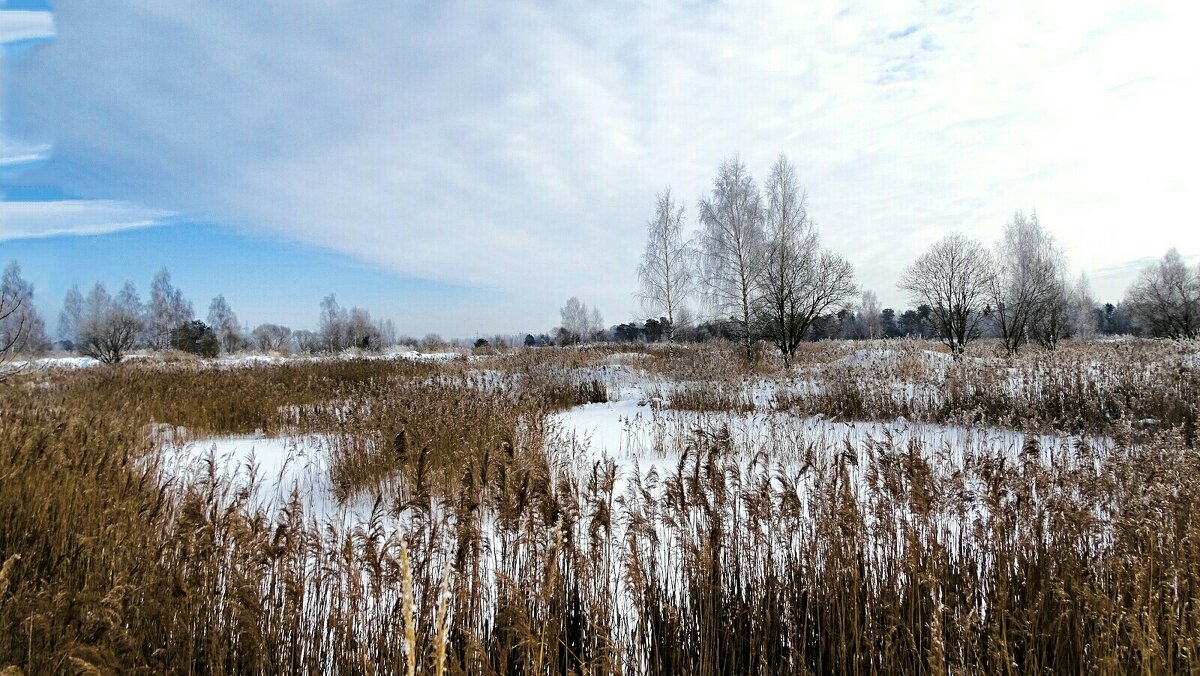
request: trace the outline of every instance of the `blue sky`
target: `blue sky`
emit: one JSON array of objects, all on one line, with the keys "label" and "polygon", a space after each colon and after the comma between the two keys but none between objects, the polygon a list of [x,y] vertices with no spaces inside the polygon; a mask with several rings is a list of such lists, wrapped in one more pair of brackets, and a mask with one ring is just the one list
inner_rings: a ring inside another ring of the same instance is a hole
[{"label": "blue sky", "polygon": [[151,277],[165,264],[172,272],[173,283],[192,301],[199,317],[205,316],[210,299],[222,293],[241,320],[253,326],[268,321],[299,328],[316,328],[320,299],[334,292],[342,305],[367,307],[376,316],[392,318],[401,332],[423,336],[431,323],[453,323],[441,310],[441,306],[466,306],[483,316],[499,299],[491,289],[462,287],[399,276],[340,253],[270,237],[241,233],[214,225],[176,224],[167,226],[134,229],[102,235],[64,235],[8,241],[2,244],[5,260],[18,259],[25,277],[33,283],[40,308],[55,310],[69,287],[77,283],[84,292],[98,280],[114,292],[127,280],[133,281],[146,301]]},{"label": "blue sky", "polygon": [[329,291],[395,320],[402,330],[460,335],[550,328],[564,299],[576,294],[616,323],[634,315],[634,272],[655,193],[668,185],[687,202],[689,217],[721,160],[738,153],[760,179],[780,151],[794,160],[825,243],[855,263],[860,284],[891,305],[903,304],[894,282],[915,255],[952,229],[991,241],[1014,209],[1035,209],[1103,299],[1118,297],[1137,265],[1176,245],[1187,257],[1200,255],[1192,196],[1199,177],[1200,47],[1192,34],[1200,16],[1194,3],[896,2],[845,3],[695,2],[566,4],[533,1],[425,3],[301,0],[284,3],[158,0],[69,0],[49,6],[33,0],[0,0],[0,73],[0,258],[17,258],[54,307],[69,282],[133,278],[144,292],[151,273],[165,261],[198,307],[221,291],[247,320],[311,324],[319,297]]}]

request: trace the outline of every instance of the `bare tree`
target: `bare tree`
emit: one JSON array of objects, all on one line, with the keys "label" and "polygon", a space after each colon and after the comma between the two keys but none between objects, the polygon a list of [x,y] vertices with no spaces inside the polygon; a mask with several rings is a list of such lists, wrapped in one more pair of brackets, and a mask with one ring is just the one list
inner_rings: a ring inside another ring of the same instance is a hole
[{"label": "bare tree", "polygon": [[319,333],[307,330],[298,330],[293,332],[292,337],[292,343],[296,352],[307,354],[312,354],[320,352],[326,347],[323,338]]},{"label": "bare tree", "polygon": [[693,269],[694,254],[690,245],[683,238],[683,226],[684,206],[674,203],[669,188],[658,196],[655,217],[647,222],[648,239],[638,273],[641,286],[640,297],[644,310],[652,316],[665,316],[668,321],[668,341],[673,335],[673,331],[688,295],[692,292],[694,280]]},{"label": "bare tree", "polygon": [[986,250],[976,241],[957,233],[943,238],[917,259],[904,273],[898,287],[908,293],[912,304],[929,306],[929,320],[940,338],[951,349],[956,359],[960,357],[968,343],[979,336],[981,322],[989,295],[992,273],[991,258]]},{"label": "bare tree", "polygon": [[1052,290],[1041,304],[1037,313],[1030,321],[1029,332],[1037,344],[1051,351],[1056,350],[1059,341],[1070,336],[1073,328],[1072,319],[1073,313],[1071,289],[1064,276],[1058,276]]},{"label": "bare tree", "polygon": [[571,297],[560,310],[562,324],[559,331],[560,343],[573,344],[590,340],[597,332],[602,330],[602,319],[597,309],[590,309],[576,297]]},{"label": "bare tree", "polygon": [[245,347],[246,341],[236,315],[231,308],[223,295],[215,296],[210,304],[207,317],[208,323],[218,338],[224,351],[228,353],[238,351]]},{"label": "bare tree", "polygon": [[78,349],[85,355],[107,364],[119,363],[133,347],[142,328],[141,319],[128,305],[114,301],[102,283],[97,283],[87,297],[79,331]]},{"label": "bare tree", "polygon": [[766,229],[764,250],[759,260],[761,267],[758,283],[759,298],[756,307],[761,333],[779,348],[787,365],[817,317],[832,307],[841,306],[855,293],[852,267],[847,261],[820,246],[819,237],[807,214],[806,195],[799,187],[794,168],[782,154],[773,165],[767,185]]},{"label": "bare tree", "polygon": [[264,323],[255,328],[252,333],[255,344],[260,351],[267,352],[279,352],[288,350],[290,343],[292,332],[288,327],[270,323]]},{"label": "bare tree", "polygon": [[706,298],[714,314],[731,320],[743,345],[747,359],[751,357],[754,339],[752,322],[757,313],[760,300],[762,265],[766,250],[761,196],[742,162],[736,157],[720,165],[709,199],[701,199],[699,219],[703,227],[701,238],[702,281]]},{"label": "bare tree", "polygon": [[1059,316],[1048,321],[1043,315],[1050,312],[1058,313],[1064,310],[1060,275],[1064,260],[1053,243],[1053,238],[1041,227],[1035,212],[1027,219],[1019,210],[1005,227],[1001,240],[996,244],[994,270],[989,287],[993,318],[1005,348],[1010,355],[1015,355],[1030,336],[1035,324],[1040,324],[1042,329],[1058,324]]},{"label": "bare tree", "polygon": [[134,283],[130,280],[126,280],[114,298],[114,302],[127,313],[139,319],[140,328],[133,347],[140,347],[147,344],[146,328],[148,316],[147,307],[142,301]]},{"label": "bare tree", "polygon": [[881,310],[877,295],[872,291],[869,290],[862,293],[861,302],[861,312],[864,331],[864,336],[871,339],[880,338],[883,334],[881,315]]},{"label": "bare tree", "polygon": [[377,325],[372,320],[370,314],[367,310],[357,307],[352,307],[346,315],[345,324],[345,334],[348,345],[361,349],[372,350],[378,350],[381,346],[381,339]]},{"label": "bare tree", "polygon": [[66,350],[74,350],[79,340],[79,334],[83,321],[84,299],[77,285],[73,285],[66,293],[58,320],[57,335],[60,342]]},{"label": "bare tree", "polygon": [[597,307],[592,307],[589,314],[588,327],[588,339],[602,339],[602,335],[604,328],[602,316]]},{"label": "bare tree", "polygon": [[1070,321],[1071,333],[1077,339],[1086,340],[1094,338],[1098,328],[1096,303],[1087,277],[1082,273],[1069,290]]},{"label": "bare tree", "polygon": [[376,321],[376,330],[378,334],[381,348],[385,348],[395,346],[398,340],[396,328],[394,322],[390,319],[382,318]]},{"label": "bare tree", "polygon": [[0,382],[20,370],[20,366],[13,364],[12,359],[15,354],[23,348],[27,337],[25,326],[25,319],[22,309],[22,299],[15,291],[5,287],[0,289],[0,321],[6,328],[0,336]]},{"label": "bare tree", "polygon": [[183,297],[182,292],[172,284],[170,273],[164,266],[156,274],[151,283],[150,298],[147,314],[146,343],[153,349],[164,349],[170,346],[172,333],[178,327],[191,321],[194,316],[194,311],[191,303]]},{"label": "bare tree", "polygon": [[0,380],[18,370],[13,364],[11,357],[20,352],[33,354],[42,352],[48,345],[44,323],[33,302],[33,286],[21,276],[20,265],[13,260],[6,268],[0,278]]},{"label": "bare tree", "polygon": [[349,320],[348,312],[338,304],[335,294],[331,293],[322,299],[320,306],[320,315],[318,332],[321,336],[325,349],[331,352],[338,352],[349,347],[349,339],[347,335],[346,326]]},{"label": "bare tree", "polygon": [[1189,269],[1176,249],[1172,248],[1166,253],[1161,261],[1142,270],[1137,279],[1127,291],[1125,303],[1129,308],[1136,322],[1151,332],[1153,336],[1177,339],[1194,338],[1200,336],[1200,267],[1194,270]]}]

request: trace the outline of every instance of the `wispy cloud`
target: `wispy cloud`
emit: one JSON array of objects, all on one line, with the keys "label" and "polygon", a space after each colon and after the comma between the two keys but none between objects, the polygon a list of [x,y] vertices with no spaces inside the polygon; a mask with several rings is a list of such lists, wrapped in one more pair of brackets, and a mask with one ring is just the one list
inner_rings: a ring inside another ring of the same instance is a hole
[{"label": "wispy cloud", "polygon": [[0,3],[0,45],[7,43],[15,43],[48,40],[53,38],[55,34],[53,14],[46,10],[38,10],[6,8],[5,3]]},{"label": "wispy cloud", "polygon": [[48,144],[29,144],[7,137],[0,131],[0,177],[5,174],[47,159],[52,147]]},{"label": "wispy cloud", "polygon": [[72,192],[148,204],[329,247],[403,273],[464,284],[491,285],[536,303],[526,311],[543,318],[569,294],[595,299],[615,319],[632,307],[633,272],[654,193],[670,183],[678,195],[698,197],[721,159],[738,152],[760,176],[781,150],[797,162],[826,241],[856,262],[862,284],[895,299],[894,279],[917,252],[951,228],[992,239],[1012,210],[1035,208],[1083,268],[1159,254],[1168,246],[1200,250],[1191,210],[1198,140],[1196,10],[1186,3],[1154,5],[1102,3],[1083,10],[1058,3],[749,3],[618,3],[589,8],[532,2],[399,6],[391,3],[296,1],[284,11],[256,3],[98,0],[64,4],[57,12],[58,43],[28,59],[12,85],[13,121],[34,137],[52,138],[60,161],[33,172],[31,180],[60,184]]},{"label": "wispy cloud", "polygon": [[97,200],[56,200],[52,201],[0,201],[0,241],[66,235],[98,235],[160,224],[172,216],[171,212],[150,209],[119,201]]}]

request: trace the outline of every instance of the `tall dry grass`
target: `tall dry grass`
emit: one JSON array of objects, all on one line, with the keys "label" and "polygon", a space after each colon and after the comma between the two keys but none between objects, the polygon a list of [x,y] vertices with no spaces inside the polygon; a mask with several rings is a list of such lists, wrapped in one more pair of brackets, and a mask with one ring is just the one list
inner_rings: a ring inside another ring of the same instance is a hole
[{"label": "tall dry grass", "polygon": [[[894,377],[839,363],[839,345],[806,356],[795,373],[856,384],[863,417],[903,415],[1105,428],[1116,440],[1109,446],[1042,447],[1035,436],[1015,455],[1006,448],[964,458],[888,438],[809,449],[798,464],[771,447],[744,447],[722,426],[696,429],[670,468],[628,475],[610,461],[597,460],[583,473],[568,468],[545,417],[567,406],[599,399],[611,350],[513,351],[484,364],[505,374],[499,382],[470,373],[468,366],[356,360],[233,370],[138,366],[74,373],[31,374],[0,386],[0,664],[27,673],[408,673],[490,674],[971,673],[1190,673],[1200,669],[1200,527],[1193,514],[1200,495],[1200,460],[1194,448],[1195,375],[1166,369],[1167,349],[1154,358],[1103,346],[1010,364],[979,362],[938,375],[946,393],[928,406],[894,410],[871,380]],[[305,515],[300,497],[265,508],[254,487],[228,479],[213,457],[199,479],[182,485],[164,470],[146,424],[184,426],[193,433],[325,433],[342,441],[330,467],[340,497],[370,496],[382,481],[398,486],[392,500],[377,499],[369,518],[348,528]],[[692,347],[669,355],[647,350],[646,369],[694,380],[702,364],[725,361]],[[830,388],[786,403],[802,413],[848,405],[850,397]],[[724,366],[727,385],[761,375]],[[716,394],[696,407],[726,405]]]}]

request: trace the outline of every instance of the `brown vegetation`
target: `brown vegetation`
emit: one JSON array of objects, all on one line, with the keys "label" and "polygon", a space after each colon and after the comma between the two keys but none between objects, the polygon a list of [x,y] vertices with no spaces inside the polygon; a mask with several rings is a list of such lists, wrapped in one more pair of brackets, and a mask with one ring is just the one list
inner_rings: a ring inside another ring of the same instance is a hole
[{"label": "brown vegetation", "polygon": [[[1199,376],[1179,363],[1183,348],[1142,342],[1072,346],[1007,362],[976,352],[938,372],[926,362],[928,345],[891,343],[896,365],[862,363],[841,343],[800,348],[793,371],[778,377],[777,409],[865,418],[907,417],[1108,433],[1113,443],[1044,445],[1032,435],[1018,454],[1002,447],[964,456],[887,438],[835,446],[802,444],[800,462],[774,447],[744,447],[721,424],[697,428],[670,469],[620,478],[612,462],[594,461],[582,475],[564,467],[546,416],[569,406],[607,399],[617,377],[607,348],[518,350],[480,362],[418,363],[401,360],[336,360],[234,369],[206,369],[187,363],[25,374],[0,386],[0,665],[27,673],[446,673],[450,674],[1011,673],[1184,673],[1200,669],[1200,521],[1200,459],[1194,447]],[[263,506],[249,487],[224,477],[211,457],[206,475],[184,485],[166,471],[146,425],[184,426],[191,434],[318,433],[335,439],[330,480],[339,499],[379,495],[368,521],[349,527],[312,520],[296,495],[284,505]],[[744,373],[730,345],[647,350],[637,368],[699,383],[687,394],[699,409],[744,408]],[[799,379],[824,386],[808,394],[787,384]],[[913,396],[895,394],[900,381],[916,384]]]}]

